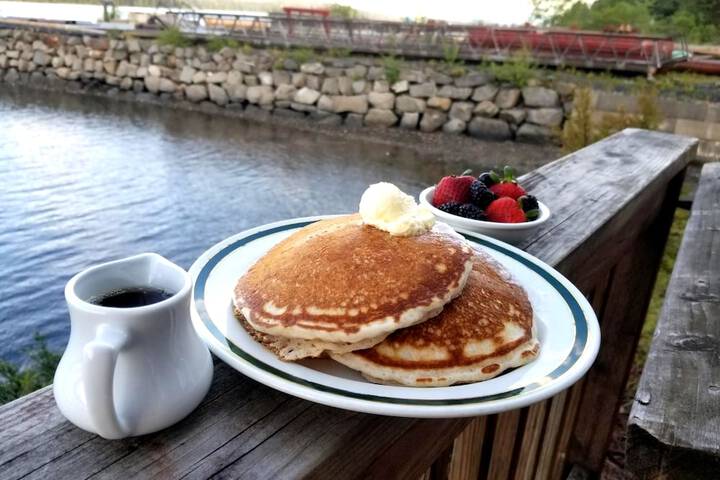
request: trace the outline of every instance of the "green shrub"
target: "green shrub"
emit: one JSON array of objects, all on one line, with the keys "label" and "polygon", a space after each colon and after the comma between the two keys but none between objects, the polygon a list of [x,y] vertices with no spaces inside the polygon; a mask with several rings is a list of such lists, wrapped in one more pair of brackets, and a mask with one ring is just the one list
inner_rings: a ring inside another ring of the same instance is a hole
[{"label": "green shrub", "polygon": [[315,59],[317,55],[315,51],[309,48],[294,48],[289,50],[288,57],[300,64],[306,63],[311,61]]},{"label": "green shrub", "polygon": [[385,73],[386,79],[390,85],[394,84],[399,80],[400,72],[402,65],[402,61],[393,55],[387,55],[382,57],[382,62]]},{"label": "green shrub", "polygon": [[61,355],[53,352],[48,349],[44,338],[38,334],[34,334],[35,345],[28,351],[31,362],[29,366],[23,369],[5,360],[0,360],[0,405],[11,401],[52,383],[54,374]]},{"label": "green shrub", "polygon": [[352,50],[348,48],[331,48],[326,51],[327,56],[328,56],[332,58],[342,58],[351,56],[352,52]]},{"label": "green shrub", "polygon": [[562,146],[565,153],[570,153],[609,136],[626,128],[640,128],[652,130],[657,129],[662,121],[662,117],[657,102],[657,91],[653,88],[645,88],[637,94],[638,114],[629,114],[622,105],[616,112],[604,114],[600,122],[594,126],[592,121],[593,111],[591,104],[591,91],[586,88],[576,90],[573,102],[573,110],[570,117],[565,123],[561,136]]},{"label": "green shrub", "polygon": [[242,53],[247,56],[251,55],[253,53],[253,49],[251,45],[248,43],[244,43],[241,48]]},{"label": "green shrub", "polygon": [[176,47],[185,47],[190,46],[191,42],[182,32],[179,28],[175,27],[168,27],[160,32],[157,38],[157,42],[161,45],[166,45]]},{"label": "green shrub", "polygon": [[561,135],[562,148],[564,152],[569,153],[580,149],[592,143],[594,138],[592,120],[592,99],[590,89],[585,88],[575,90],[573,105],[573,109],[569,118],[565,123]]},{"label": "green shrub", "polygon": [[491,71],[499,81],[509,83],[521,87],[526,86],[529,80],[537,77],[538,73],[535,67],[529,52],[525,51],[521,51],[514,54],[502,63],[492,63],[488,66]]},{"label": "green shrub", "polygon": [[213,52],[217,52],[226,47],[233,49],[239,49],[239,43],[235,40],[231,38],[225,37],[214,37],[207,41],[206,47],[208,51]]}]

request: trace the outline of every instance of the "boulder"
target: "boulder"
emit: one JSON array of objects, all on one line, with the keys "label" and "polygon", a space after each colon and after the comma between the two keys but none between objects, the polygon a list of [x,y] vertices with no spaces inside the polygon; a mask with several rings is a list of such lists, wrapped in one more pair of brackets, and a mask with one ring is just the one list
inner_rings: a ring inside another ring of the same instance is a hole
[{"label": "boulder", "polygon": [[464,88],[456,87],[449,85],[445,85],[437,92],[437,96],[460,100],[466,100],[471,96],[473,92],[472,88]]},{"label": "boulder", "polygon": [[396,98],[395,103],[395,110],[401,113],[420,113],[425,111],[426,104],[425,101],[408,95],[401,95]]},{"label": "boulder", "polygon": [[474,103],[470,102],[455,102],[452,106],[449,113],[449,117],[452,119],[457,119],[463,122],[467,122],[471,119],[475,105]]},{"label": "boulder", "polygon": [[368,80],[374,81],[375,80],[380,80],[385,78],[385,69],[382,67],[374,66],[369,68],[367,76]]},{"label": "boulder", "polygon": [[149,75],[144,78],[145,88],[152,93],[158,93],[160,86],[160,76],[153,76]]},{"label": "boulder", "polygon": [[379,93],[386,93],[390,92],[390,87],[387,81],[383,80],[377,80],[373,82],[373,84],[372,91]]},{"label": "boulder", "polygon": [[516,137],[518,141],[533,143],[545,143],[552,142],[555,137],[551,128],[544,126],[525,123],[517,130]]},{"label": "boulder", "polygon": [[231,85],[235,85],[242,84],[243,80],[243,74],[238,71],[232,70],[227,72],[227,79],[225,83],[226,84]]},{"label": "boulder", "polygon": [[266,72],[261,72],[257,74],[260,84],[261,85],[269,86],[273,86],[274,82],[272,73],[265,71]]},{"label": "boulder", "polygon": [[291,77],[289,72],[280,70],[276,70],[272,72],[272,81],[274,86],[277,87],[284,84],[291,84]]},{"label": "boulder", "polygon": [[313,62],[311,63],[305,63],[300,66],[300,72],[313,75],[321,75],[325,72],[325,67],[321,63],[317,62]]},{"label": "boulder", "polygon": [[214,84],[208,84],[207,88],[210,100],[219,105],[222,106],[226,105],[229,101],[229,98],[224,88],[218,85]]},{"label": "boulder", "polygon": [[158,88],[160,92],[169,93],[173,93],[176,91],[177,87],[175,83],[171,80],[167,78],[160,78],[160,80]]},{"label": "boulder", "polygon": [[334,105],[333,101],[331,97],[326,95],[322,95],[317,102],[317,109],[322,111],[329,112],[334,112]]},{"label": "boulder", "polygon": [[243,79],[244,83],[248,86],[257,86],[258,84],[258,80],[257,76],[253,75],[244,75]]},{"label": "boulder", "polygon": [[325,78],[322,83],[321,92],[330,95],[339,95],[339,89],[338,82],[337,78]]},{"label": "boulder", "polygon": [[472,88],[480,86],[489,83],[493,80],[493,76],[488,72],[472,72],[460,77],[455,79],[455,86],[463,88]]},{"label": "boulder", "polygon": [[476,88],[473,93],[472,100],[476,102],[489,101],[493,101],[498,92],[499,89],[496,85],[488,84]]},{"label": "boulder", "polygon": [[279,101],[288,101],[294,98],[294,96],[296,93],[297,89],[293,86],[289,84],[281,84],[276,88],[275,93],[275,98],[276,102]]},{"label": "boulder", "polygon": [[410,96],[418,98],[428,98],[436,95],[437,89],[435,84],[431,82],[426,82],[424,83],[415,85],[411,85],[409,90]]},{"label": "boulder", "polygon": [[409,82],[406,80],[401,80],[399,81],[394,83],[391,88],[392,91],[397,94],[407,92],[409,89]]},{"label": "boulder", "polygon": [[161,77],[162,75],[162,69],[157,65],[149,65],[147,68],[148,75],[157,77]]},{"label": "boulder", "polygon": [[293,73],[291,76],[291,84],[297,88],[301,88],[301,87],[305,86],[306,79],[306,75],[302,73]]},{"label": "boulder", "polygon": [[451,107],[452,101],[450,98],[435,96],[428,99],[427,103],[427,107],[439,109],[444,111],[448,111]]},{"label": "boulder", "polygon": [[225,84],[224,87],[228,95],[230,101],[235,102],[241,102],[247,99],[247,91],[248,87],[241,83],[239,84]]},{"label": "boulder", "polygon": [[348,96],[340,95],[338,96],[333,96],[332,99],[335,113],[342,113],[346,112],[360,114],[365,114],[368,110],[368,102],[367,95]]},{"label": "boulder", "polygon": [[317,111],[315,112],[311,112],[309,116],[310,119],[315,121],[321,125],[325,125],[338,126],[342,124],[343,118],[341,115],[331,113],[322,111]]},{"label": "boulder", "polygon": [[193,75],[192,79],[192,83],[195,84],[201,84],[205,83],[206,79],[206,73],[202,71],[198,71]]},{"label": "boulder", "polygon": [[196,84],[186,86],[185,91],[185,95],[189,101],[197,103],[202,101],[208,98],[208,93],[206,88],[204,85]]},{"label": "boulder", "polygon": [[420,116],[420,113],[403,113],[400,123],[400,128],[412,130],[418,129],[417,128]]},{"label": "boulder", "polygon": [[50,56],[44,51],[40,50],[36,50],[33,54],[32,61],[35,64],[39,66],[46,66],[50,61]]},{"label": "boulder", "polygon": [[303,112],[311,112],[316,111],[316,107],[314,105],[310,105],[296,102],[291,102],[290,104],[290,108],[296,111]]},{"label": "boulder", "polygon": [[542,87],[536,87],[526,87],[522,89],[522,94],[525,106],[532,107],[555,107],[560,105],[559,97],[558,93],[554,90]]},{"label": "boulder", "polygon": [[353,82],[351,78],[347,77],[338,77],[337,82],[338,80],[338,89],[340,94],[345,95],[353,95]]},{"label": "boulder", "polygon": [[122,78],[119,84],[120,89],[125,90],[129,90],[132,88],[133,84],[133,80],[129,77],[126,77]]},{"label": "boulder", "polygon": [[[185,65],[182,69],[179,76],[179,81],[188,84],[193,83],[193,77],[197,72],[193,67]],[[122,61],[118,68],[118,74],[120,74],[120,70],[123,66]]]},{"label": "boulder", "polygon": [[354,80],[364,79],[366,77],[368,70],[366,66],[359,64],[345,70],[345,75]]},{"label": "boulder", "polygon": [[503,120],[475,117],[468,125],[468,133],[472,136],[478,138],[502,141],[511,139],[511,131],[509,125]]},{"label": "boulder", "polygon": [[389,110],[393,109],[395,102],[395,95],[392,93],[380,93],[373,91],[368,94],[368,100],[371,106],[378,109],[385,109]]},{"label": "boulder", "polygon": [[321,77],[320,77],[316,75],[306,75],[305,80],[305,86],[306,86],[314,90],[320,90],[321,86]]},{"label": "boulder", "polygon": [[411,83],[424,83],[426,80],[426,75],[422,71],[416,70],[402,70],[399,76],[399,80],[404,81]]},{"label": "boulder", "polygon": [[433,82],[439,85],[447,85],[453,83],[453,78],[448,75],[440,72],[432,71],[427,72],[427,76],[428,80]]},{"label": "boulder", "polygon": [[520,90],[515,88],[511,88],[507,89],[500,89],[496,96],[494,101],[497,106],[501,109],[509,109],[514,107],[518,104],[520,97]]},{"label": "boulder", "polygon": [[521,108],[513,108],[513,109],[500,110],[499,118],[508,122],[515,125],[520,125],[526,119],[527,115],[525,109]]},{"label": "boulder", "polygon": [[295,93],[293,98],[294,102],[307,105],[313,105],[318,100],[321,95],[319,91],[311,89],[307,87],[303,87]]},{"label": "boulder", "polygon": [[248,102],[252,104],[265,105],[272,105],[274,98],[274,93],[273,89],[269,86],[263,86],[255,85],[247,88],[246,94],[246,98]]},{"label": "boulder", "polygon": [[352,89],[353,93],[357,95],[365,93],[367,93],[367,82],[364,80],[356,80],[352,82]]},{"label": "boulder", "polygon": [[375,108],[371,108],[365,116],[364,121],[365,125],[370,126],[390,127],[397,123],[398,119],[394,112],[388,109]]},{"label": "boulder", "polygon": [[562,108],[538,108],[536,109],[529,109],[527,112],[527,121],[534,124],[551,127],[556,127],[561,125],[564,118],[564,114]]},{"label": "boulder", "polygon": [[351,113],[346,116],[344,121],[344,125],[349,128],[358,128],[363,126],[364,119],[363,115],[355,113]]},{"label": "boulder", "polygon": [[467,125],[465,121],[456,118],[452,118],[444,124],[442,128],[443,132],[451,134],[459,134],[465,131]]},{"label": "boulder", "polygon": [[499,109],[493,102],[486,100],[478,103],[473,112],[474,114],[479,116],[488,118],[495,117],[498,113]]},{"label": "boulder", "polygon": [[447,119],[447,114],[439,110],[431,109],[427,109],[424,113],[421,120],[419,125],[421,131],[426,133],[433,132],[441,128]]}]

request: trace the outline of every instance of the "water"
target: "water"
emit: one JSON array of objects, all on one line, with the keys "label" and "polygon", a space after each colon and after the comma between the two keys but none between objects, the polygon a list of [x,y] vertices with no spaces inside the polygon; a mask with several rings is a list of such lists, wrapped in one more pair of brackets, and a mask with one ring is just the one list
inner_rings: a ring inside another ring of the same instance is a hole
[{"label": "water", "polygon": [[410,150],[275,127],[252,125],[239,120],[92,98],[36,92],[17,92],[0,89],[0,359],[23,360],[23,349],[32,344],[33,332],[45,334],[52,349],[64,348],[70,328],[62,290],[71,275],[93,264],[144,252],[156,252],[186,268],[207,248],[230,235],[259,224],[299,216],[354,211],[367,184],[390,180],[414,196],[449,170],[430,154],[422,155]]}]

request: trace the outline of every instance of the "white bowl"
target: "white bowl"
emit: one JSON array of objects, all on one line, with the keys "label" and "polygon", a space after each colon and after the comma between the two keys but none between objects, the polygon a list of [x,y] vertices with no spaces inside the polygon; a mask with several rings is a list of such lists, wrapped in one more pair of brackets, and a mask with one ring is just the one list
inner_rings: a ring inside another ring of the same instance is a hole
[{"label": "white bowl", "polygon": [[546,205],[538,201],[540,212],[539,217],[532,221],[520,223],[502,223],[470,219],[450,214],[440,210],[432,205],[432,199],[435,189],[435,185],[422,191],[419,197],[420,204],[425,206],[440,220],[455,228],[461,229],[490,236],[497,239],[513,244],[517,244],[522,242],[526,238],[536,229],[550,218],[550,210]]}]

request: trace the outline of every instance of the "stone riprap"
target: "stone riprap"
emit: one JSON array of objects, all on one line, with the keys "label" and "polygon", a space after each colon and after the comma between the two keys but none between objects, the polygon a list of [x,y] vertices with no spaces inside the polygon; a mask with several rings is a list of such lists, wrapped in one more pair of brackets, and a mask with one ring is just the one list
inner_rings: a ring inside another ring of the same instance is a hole
[{"label": "stone riprap", "polygon": [[224,48],[214,52],[201,45],[183,48],[159,44],[147,39],[40,33],[16,29],[0,29],[0,82],[40,85],[44,82],[73,82],[87,88],[106,89],[108,93],[126,91],[142,96],[154,95],[163,100],[242,110],[252,119],[265,120],[273,117],[306,118],[322,124],[352,127],[399,128],[498,140],[553,141],[572,104],[573,86],[566,84],[551,87],[535,84],[519,88],[497,82],[490,72],[469,71],[461,77],[453,77],[419,62],[402,69],[396,79],[389,81],[380,58],[368,57],[330,58],[301,63],[289,59],[279,62],[270,51]]}]

